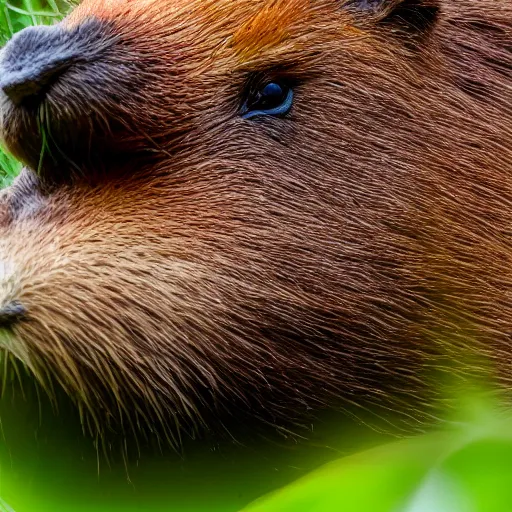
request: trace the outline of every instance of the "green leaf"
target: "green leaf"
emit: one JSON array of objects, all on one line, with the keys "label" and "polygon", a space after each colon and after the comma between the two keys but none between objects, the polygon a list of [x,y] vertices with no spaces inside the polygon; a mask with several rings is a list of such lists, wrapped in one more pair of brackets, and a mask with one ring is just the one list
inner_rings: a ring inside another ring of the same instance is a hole
[{"label": "green leaf", "polygon": [[15,511],[2,500],[0,498],[0,512],[13,512]]},{"label": "green leaf", "polygon": [[486,424],[473,424],[451,432],[432,434],[384,446],[331,463],[286,487],[258,500],[242,512],[330,512],[337,511],[400,512],[504,512],[512,510],[512,422],[508,420],[500,423],[491,420]]}]

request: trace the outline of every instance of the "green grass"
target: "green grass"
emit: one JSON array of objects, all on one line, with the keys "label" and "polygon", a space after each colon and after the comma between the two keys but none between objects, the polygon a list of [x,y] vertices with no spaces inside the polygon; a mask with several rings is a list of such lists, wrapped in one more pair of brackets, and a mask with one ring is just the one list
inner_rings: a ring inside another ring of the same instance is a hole
[{"label": "green grass", "polygon": [[0,188],[2,188],[9,185],[14,178],[18,173],[21,168],[21,164],[16,160],[12,157],[6,153],[0,148]]},{"label": "green grass", "polygon": [[30,25],[45,24],[49,24],[59,20],[64,14],[68,8],[69,2],[61,0],[0,0],[0,45],[3,45],[16,32]]},{"label": "green grass", "polygon": [[[64,0],[0,0],[0,46],[2,46],[11,38],[14,33],[32,25],[55,23],[62,18],[73,2]],[[17,174],[22,165],[0,148],[0,188],[8,185]]]}]

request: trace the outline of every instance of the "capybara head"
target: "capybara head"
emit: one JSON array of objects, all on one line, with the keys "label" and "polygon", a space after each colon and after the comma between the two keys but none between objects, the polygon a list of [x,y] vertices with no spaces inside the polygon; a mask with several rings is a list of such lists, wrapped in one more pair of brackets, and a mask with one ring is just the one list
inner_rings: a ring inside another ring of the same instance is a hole
[{"label": "capybara head", "polygon": [[512,4],[507,0],[86,0],[67,18],[56,26],[29,28],[15,36],[0,54],[1,134],[6,146],[27,165],[15,183],[3,192],[0,221],[0,343],[9,356],[23,362],[43,384],[58,383],[100,430],[111,424],[180,426],[187,432],[215,429],[231,416],[252,425],[254,419],[284,427],[321,408],[371,410],[375,417],[396,413],[414,427],[435,414],[444,377],[479,375],[491,364],[496,382],[510,382],[512,317]]}]

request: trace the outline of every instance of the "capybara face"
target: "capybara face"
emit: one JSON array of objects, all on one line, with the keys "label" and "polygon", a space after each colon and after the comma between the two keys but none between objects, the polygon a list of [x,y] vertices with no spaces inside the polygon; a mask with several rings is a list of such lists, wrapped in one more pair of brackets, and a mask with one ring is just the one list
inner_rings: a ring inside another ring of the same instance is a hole
[{"label": "capybara face", "polygon": [[229,415],[252,425],[255,418],[281,427],[323,407],[369,410],[378,418],[392,411],[419,425],[435,411],[445,377],[477,375],[495,361],[497,381],[507,382],[510,375],[511,296],[512,146],[512,7],[508,1],[316,0],[86,0],[65,20],[56,26],[27,29],[13,38],[0,54],[1,133],[7,147],[28,166],[1,198],[0,344],[29,367],[44,385],[57,381],[101,431],[108,424],[181,426],[185,430],[217,429]]}]

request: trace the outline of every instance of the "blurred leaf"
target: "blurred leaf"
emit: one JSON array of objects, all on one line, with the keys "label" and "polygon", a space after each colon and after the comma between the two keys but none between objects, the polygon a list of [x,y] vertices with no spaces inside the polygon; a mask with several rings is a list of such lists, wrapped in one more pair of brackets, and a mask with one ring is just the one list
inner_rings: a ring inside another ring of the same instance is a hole
[{"label": "blurred leaf", "polygon": [[258,500],[242,512],[323,512],[346,511],[398,512],[512,512],[512,420],[497,421],[490,416],[482,423],[483,415],[477,422],[465,425],[452,432],[432,434],[384,446],[331,463],[286,487]]},{"label": "blurred leaf", "polygon": [[4,502],[0,499],[0,512],[13,512],[15,511]]}]

